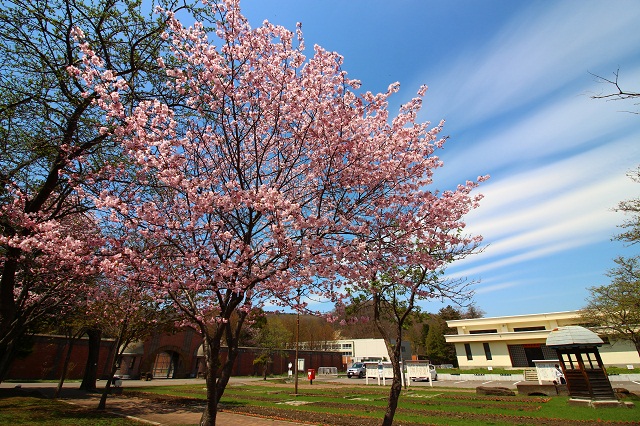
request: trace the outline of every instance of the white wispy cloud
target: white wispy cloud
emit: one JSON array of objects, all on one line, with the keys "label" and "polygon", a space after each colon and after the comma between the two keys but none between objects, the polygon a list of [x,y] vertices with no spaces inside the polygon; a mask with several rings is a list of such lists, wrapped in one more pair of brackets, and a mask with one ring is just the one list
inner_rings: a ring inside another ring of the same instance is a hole
[{"label": "white wispy cloud", "polygon": [[506,266],[550,255],[610,238],[623,217],[612,211],[618,202],[639,191],[637,185],[624,174],[631,165],[629,159],[640,158],[640,147],[637,143],[640,132],[600,148],[578,154],[549,165],[512,175],[507,179],[488,184],[480,190],[485,196],[480,208],[468,215],[468,229],[470,233],[483,235],[488,245],[483,253],[470,257],[456,266],[456,276],[471,276],[496,270]]},{"label": "white wispy cloud", "polygon": [[513,266],[609,240],[623,218],[611,210],[618,202],[638,194],[638,187],[625,174],[640,163],[640,129],[636,118],[605,102],[591,99],[589,95],[609,89],[598,84],[589,72],[599,73],[603,69],[613,72],[620,65],[628,75],[640,75],[639,59],[632,60],[640,42],[640,33],[635,28],[640,17],[640,9],[625,2],[569,2],[535,3],[498,32],[491,42],[475,52],[463,52],[448,73],[430,84],[435,90],[435,98],[427,101],[437,111],[445,109],[453,138],[443,156],[445,165],[438,175],[443,182],[451,183],[489,172],[493,178],[479,189],[486,196],[479,209],[470,214],[467,221],[469,232],[482,235],[488,245],[483,253],[468,258],[452,266],[451,278],[481,276],[484,282],[477,293],[497,292],[523,284],[508,272]]},{"label": "white wispy cloud", "polygon": [[498,31],[491,42],[473,51],[463,51],[439,73],[426,80],[430,85],[435,101],[435,110],[449,118],[463,116],[468,126],[553,95],[578,79],[588,78],[588,72],[615,71],[620,59],[636,56],[640,40],[640,33],[637,29],[637,23],[640,19],[640,9],[630,1],[605,2],[599,1],[567,1],[563,2],[534,2],[504,28]]}]

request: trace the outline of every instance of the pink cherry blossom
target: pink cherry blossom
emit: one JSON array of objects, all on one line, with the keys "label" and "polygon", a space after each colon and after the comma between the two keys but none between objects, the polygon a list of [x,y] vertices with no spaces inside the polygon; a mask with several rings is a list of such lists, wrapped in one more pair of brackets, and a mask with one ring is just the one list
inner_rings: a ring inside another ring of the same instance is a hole
[{"label": "pink cherry blossom", "polygon": [[[443,123],[434,126],[416,121],[426,92],[425,86],[393,116],[388,109],[389,98],[401,89],[395,82],[383,93],[360,92],[360,83],[341,69],[342,57],[315,45],[312,57],[306,57],[300,26],[295,33],[267,21],[253,30],[240,12],[238,0],[212,3],[211,8],[218,16],[214,42],[198,22],[186,29],[170,11],[163,11],[169,29],[166,36],[172,43],[172,58],[158,58],[159,65],[166,68],[167,86],[185,99],[182,106],[168,106],[159,99],[144,101],[128,112],[121,103],[129,88],[108,69],[86,43],[80,44],[84,57],[81,68],[69,68],[99,95],[94,102],[105,112],[101,132],[109,132],[122,147],[122,163],[106,167],[96,185],[95,205],[109,213],[99,216],[103,227],[121,230],[108,245],[112,253],[101,264],[102,272],[112,278],[132,275],[151,292],[168,295],[183,316],[183,323],[195,326],[203,335],[208,368],[208,405],[202,422],[214,424],[218,387],[227,382],[233,364],[217,365],[219,346],[224,342],[230,346],[230,364],[235,357],[234,340],[251,310],[268,302],[306,309],[300,294],[338,300],[346,285],[369,291],[379,274],[416,265],[435,272],[480,240],[462,233],[464,215],[477,206],[481,196],[471,193],[484,178],[441,192],[431,189],[434,170],[443,166],[436,153],[446,139],[440,136]],[[427,297],[429,293],[398,273],[397,282]]]}]

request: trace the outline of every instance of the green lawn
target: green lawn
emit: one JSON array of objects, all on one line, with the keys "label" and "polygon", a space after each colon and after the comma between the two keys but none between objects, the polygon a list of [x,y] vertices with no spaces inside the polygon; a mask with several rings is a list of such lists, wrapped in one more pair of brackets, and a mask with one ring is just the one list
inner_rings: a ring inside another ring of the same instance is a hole
[{"label": "green lawn", "polygon": [[[567,406],[568,397],[500,397],[478,396],[468,390],[439,388],[435,389],[414,388],[403,392],[395,418],[395,422],[411,422],[415,424],[474,425],[550,424],[564,425],[609,422],[613,424],[638,424],[640,407],[633,409],[597,409],[583,407]],[[299,396],[292,396],[293,389],[291,385],[266,384],[260,385],[229,385],[221,402],[228,411],[253,412],[259,407],[273,413],[281,413],[283,417],[290,417],[292,413],[313,412],[321,419],[325,415],[346,415],[378,419],[384,414],[389,389],[372,385],[355,387],[344,384],[308,386],[301,390]],[[147,394],[161,395],[165,398],[180,398],[184,402],[190,399],[199,400],[205,398],[205,391],[202,386],[171,386],[167,387],[148,387],[128,390]],[[632,395],[633,402],[640,405],[640,399]]]},{"label": "green lawn", "polygon": [[[473,389],[413,387],[402,393],[395,419],[397,425],[447,425],[460,426],[487,425],[506,426],[510,425],[581,426],[606,424],[611,426],[640,425],[640,406],[632,409],[617,408],[601,409],[567,406],[568,397],[530,397],[518,396],[506,397],[478,396]],[[357,386],[334,383],[301,386],[298,397],[293,395],[293,385],[273,381],[229,385],[222,400],[222,409],[228,411],[301,421],[312,421],[318,425],[377,425],[384,414],[389,388],[372,385]],[[0,425],[46,425],[111,426],[140,425],[134,421],[48,399],[21,396],[0,398]],[[153,386],[125,389],[125,395],[134,396],[171,403],[202,405],[206,392],[201,384],[182,386]],[[628,400],[640,405],[640,399],[633,394]]]}]

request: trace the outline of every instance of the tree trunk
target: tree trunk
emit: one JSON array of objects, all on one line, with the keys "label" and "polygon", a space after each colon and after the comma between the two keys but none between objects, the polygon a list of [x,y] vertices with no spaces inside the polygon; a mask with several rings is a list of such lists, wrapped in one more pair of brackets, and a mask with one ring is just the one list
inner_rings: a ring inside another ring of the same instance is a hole
[{"label": "tree trunk", "polygon": [[228,348],[227,358],[224,364],[220,369],[220,376],[217,382],[217,397],[219,402],[222,397],[227,386],[233,371],[233,367],[237,358],[238,354],[238,345],[236,339],[234,345],[229,345]]},{"label": "tree trunk", "polygon": [[[110,393],[111,384],[117,368],[115,362],[112,366],[112,367],[111,371],[108,377],[100,399],[99,404],[97,408],[99,410],[105,410],[106,408],[106,401],[108,397],[109,391]],[[117,352],[116,355],[117,357]]]},{"label": "tree trunk", "polygon": [[[4,341],[4,336],[10,332],[14,323],[17,310],[14,297],[15,283],[15,277],[18,266],[18,261],[21,251],[16,248],[7,248],[2,269],[2,276],[0,276],[0,334],[0,341]],[[0,356],[4,354],[0,353]]]},{"label": "tree trunk", "polygon": [[7,343],[0,346],[0,384],[4,381],[12,362],[15,355],[15,342],[11,341]]},{"label": "tree trunk", "polygon": [[111,386],[114,377],[118,367],[118,359],[121,354],[121,347],[123,352],[126,345],[123,341],[123,337],[127,330],[127,321],[123,321],[120,332],[114,344],[113,357],[112,359],[110,372],[101,397],[97,410],[104,410],[106,407],[106,402]]},{"label": "tree trunk", "polygon": [[79,389],[91,392],[96,390],[97,373],[99,358],[101,335],[101,330],[97,329],[87,329],[88,341],[88,354],[83,379]]},{"label": "tree trunk", "polygon": [[401,316],[397,311],[394,312],[398,323],[395,323],[395,344],[391,346],[391,339],[382,324],[381,317],[381,305],[383,301],[379,294],[374,294],[372,299],[374,308],[374,319],[378,329],[385,341],[392,366],[393,372],[394,373],[390,390],[387,408],[383,419],[382,426],[392,426],[399,399],[402,389],[401,352],[402,340],[402,330],[407,317],[413,308],[413,300],[410,301],[409,305]]},{"label": "tree trunk", "polygon": [[0,280],[0,384],[4,380],[15,353],[15,342],[18,337],[16,327],[16,307],[14,298],[15,280],[15,276],[17,269],[20,250],[15,248],[9,248],[6,252]]},{"label": "tree trunk", "polygon": [[204,335],[203,346],[205,355],[206,369],[206,376],[205,376],[207,392],[207,402],[200,421],[200,426],[215,426],[216,422],[218,400],[219,402],[217,383],[217,377],[219,366],[219,344],[217,345],[212,344],[211,337]]},{"label": "tree trunk", "polygon": [[402,375],[400,363],[400,352],[401,342],[399,337],[392,351],[388,351],[390,355],[393,372],[394,373],[390,390],[387,408],[383,419],[382,426],[392,426],[399,399],[402,389]]},{"label": "tree trunk", "polygon": [[68,343],[68,347],[61,373],[58,385],[54,394],[54,399],[58,398],[61,392],[65,379],[67,373],[74,344],[77,338],[83,334],[81,332],[74,336],[71,332],[67,335]]}]

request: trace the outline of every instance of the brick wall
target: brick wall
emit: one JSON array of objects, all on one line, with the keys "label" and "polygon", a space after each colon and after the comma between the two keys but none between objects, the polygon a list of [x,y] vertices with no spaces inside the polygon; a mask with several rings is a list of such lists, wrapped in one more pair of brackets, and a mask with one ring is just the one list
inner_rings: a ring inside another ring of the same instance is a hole
[{"label": "brick wall", "polygon": [[[175,334],[155,335],[144,342],[142,353],[124,355],[122,359],[120,369],[116,374],[125,375],[135,379],[148,372],[155,373],[156,378],[187,378],[203,374],[205,370],[204,358],[196,356],[203,339],[192,329],[187,329]],[[35,336],[33,349],[29,355],[24,358],[15,360],[8,372],[7,379],[30,380],[59,380],[68,346],[66,339],[61,336]],[[340,352],[318,351],[306,351],[299,351],[299,358],[305,359],[305,369],[323,367],[337,367],[340,371],[345,369]],[[241,347],[232,372],[234,376],[262,375],[262,366],[253,364],[254,359],[260,355],[260,348]],[[79,379],[83,377],[88,351],[88,338],[75,340],[66,379]],[[267,374],[287,374],[289,362],[295,365],[295,350],[287,350],[272,356],[273,362],[268,364]],[[107,378],[113,354],[114,339],[102,339],[100,349],[98,372],[98,378]],[[174,361],[169,369],[159,369],[156,360],[161,353],[165,353],[164,359],[170,358]],[[222,361],[226,361],[226,348],[222,348]]]}]

